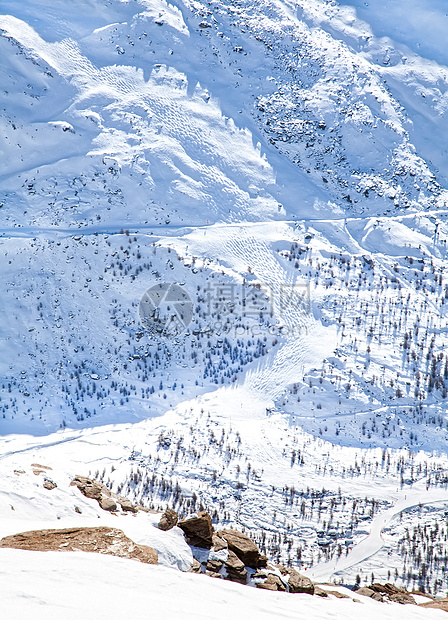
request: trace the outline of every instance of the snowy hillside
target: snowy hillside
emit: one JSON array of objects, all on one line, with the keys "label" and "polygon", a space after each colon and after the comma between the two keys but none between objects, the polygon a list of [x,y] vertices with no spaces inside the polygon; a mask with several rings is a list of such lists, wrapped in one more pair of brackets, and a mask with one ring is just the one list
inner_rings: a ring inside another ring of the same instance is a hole
[{"label": "snowy hillside", "polygon": [[[151,508],[172,506],[182,514],[206,507],[219,527],[235,525],[251,533],[268,557],[309,570],[318,579],[365,585],[374,577],[441,596],[448,590],[446,570],[448,330],[447,225],[448,56],[445,39],[448,18],[441,0],[407,2],[405,15],[388,1],[274,0],[200,0],[3,1],[0,11],[0,269],[3,285],[0,307],[0,459],[4,473],[0,511],[15,505],[14,522],[26,520],[35,489],[29,480],[19,492],[14,469],[24,469],[23,457],[56,464],[68,475],[89,473]],[[167,315],[177,323],[164,330]]]}]

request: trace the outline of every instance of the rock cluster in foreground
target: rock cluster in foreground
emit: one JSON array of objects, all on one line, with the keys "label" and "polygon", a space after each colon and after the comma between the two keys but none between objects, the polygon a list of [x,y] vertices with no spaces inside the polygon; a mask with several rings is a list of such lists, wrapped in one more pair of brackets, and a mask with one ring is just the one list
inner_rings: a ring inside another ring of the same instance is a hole
[{"label": "rock cluster in foreground", "polygon": [[261,554],[256,543],[243,533],[233,529],[223,529],[215,532],[210,515],[205,510],[179,521],[178,526],[184,531],[187,541],[191,546],[205,549],[209,551],[207,560],[201,564],[197,559],[193,563],[192,572],[203,573],[214,578],[222,578],[242,584],[252,584],[261,589],[294,593],[301,593],[314,594],[314,585],[310,579],[300,574],[297,570],[278,565],[269,565],[266,556]]}]

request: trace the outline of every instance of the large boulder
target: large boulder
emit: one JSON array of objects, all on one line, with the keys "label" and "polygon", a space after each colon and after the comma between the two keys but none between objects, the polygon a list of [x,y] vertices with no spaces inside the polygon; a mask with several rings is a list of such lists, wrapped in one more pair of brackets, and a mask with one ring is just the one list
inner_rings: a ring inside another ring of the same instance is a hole
[{"label": "large boulder", "polygon": [[278,568],[283,577],[288,577],[288,591],[291,593],[304,593],[312,595],[314,594],[314,584],[309,578],[302,575],[296,570],[293,568],[289,568],[282,566],[278,566]]},{"label": "large boulder", "polygon": [[404,605],[405,604],[411,604],[416,605],[416,601],[415,600],[410,594],[406,593],[396,593],[389,595],[389,597],[388,597],[390,601],[399,603]]},{"label": "large boulder", "polygon": [[257,588],[262,589],[273,591],[286,591],[285,586],[282,581],[277,575],[270,573],[264,582],[257,583],[256,586]]},{"label": "large boulder", "polygon": [[57,484],[48,478],[44,480],[43,487],[48,490],[52,490],[56,488],[57,488]]},{"label": "large boulder", "polygon": [[173,509],[167,508],[163,514],[160,520],[158,525],[159,529],[164,530],[162,531],[167,531],[171,529],[177,525],[178,521],[178,515]]},{"label": "large boulder", "polygon": [[401,604],[416,604],[415,599],[405,589],[399,588],[393,584],[389,583],[383,584],[378,583],[374,583],[369,586],[369,589],[377,593],[386,595],[390,601],[397,602]]},{"label": "large boulder", "polygon": [[190,545],[210,549],[213,543],[213,529],[212,520],[209,514],[205,511],[201,511],[195,515],[179,520],[178,526],[184,531],[187,541]]},{"label": "large boulder", "polygon": [[248,574],[244,564],[233,551],[229,550],[227,560],[224,562],[227,573],[227,579],[238,583],[245,584],[247,583],[247,578]]},{"label": "large boulder", "polygon": [[98,500],[100,507],[104,510],[111,512],[115,512],[117,509],[117,504],[112,498],[102,494]]},{"label": "large boulder", "polygon": [[256,568],[260,565],[259,561],[261,557],[257,545],[246,535],[236,530],[230,529],[225,529],[218,532],[218,536],[226,541],[229,549],[235,553],[245,566],[248,566],[252,568]]},{"label": "large boulder", "polygon": [[374,600],[381,602],[384,600],[382,595],[378,592],[376,592],[370,588],[366,587],[362,587],[357,590],[356,591],[356,595],[357,594],[368,597]]},{"label": "large boulder", "polygon": [[220,560],[210,560],[210,558],[207,562],[206,566],[206,570],[211,572],[218,573],[221,569],[224,563]]},{"label": "large boulder", "polygon": [[128,512],[137,513],[138,511],[138,507],[132,503],[129,499],[125,498],[122,497],[118,495],[112,494],[112,495],[120,506],[123,511]]},{"label": "large boulder", "polygon": [[228,548],[228,545],[226,541],[220,537],[215,533],[214,533],[212,537],[213,549],[214,552],[218,552],[224,550]]},{"label": "large boulder", "polygon": [[72,528],[30,531],[6,537],[0,540],[0,547],[37,551],[77,551],[92,552],[116,556],[131,559],[150,564],[158,564],[158,553],[149,546],[136,544],[117,528],[105,527],[76,527]]},{"label": "large boulder", "polygon": [[70,484],[76,486],[77,486],[83,495],[88,498],[91,499],[99,500],[103,494],[110,497],[110,492],[105,485],[97,481],[88,478],[84,476],[77,475]]},{"label": "large boulder", "polygon": [[372,583],[368,588],[373,591],[389,595],[401,593],[408,593],[405,589],[400,588],[390,583],[383,584],[377,583]]},{"label": "large boulder", "polygon": [[375,592],[375,591],[367,587],[362,587],[356,590],[356,592],[357,595],[367,596],[367,597],[371,598]]}]

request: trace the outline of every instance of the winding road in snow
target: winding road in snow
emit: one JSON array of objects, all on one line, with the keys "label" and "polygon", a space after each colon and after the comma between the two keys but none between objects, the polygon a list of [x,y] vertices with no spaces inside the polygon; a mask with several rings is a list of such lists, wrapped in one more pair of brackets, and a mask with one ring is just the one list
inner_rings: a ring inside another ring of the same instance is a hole
[{"label": "winding road in snow", "polygon": [[309,570],[308,576],[317,581],[327,581],[333,576],[364,561],[376,553],[383,547],[384,543],[382,532],[400,512],[421,504],[430,504],[435,502],[448,501],[448,490],[437,488],[430,488],[426,491],[426,477],[414,483],[413,488],[403,489],[399,494],[393,506],[373,519],[369,535],[354,547],[347,556],[318,565]]}]

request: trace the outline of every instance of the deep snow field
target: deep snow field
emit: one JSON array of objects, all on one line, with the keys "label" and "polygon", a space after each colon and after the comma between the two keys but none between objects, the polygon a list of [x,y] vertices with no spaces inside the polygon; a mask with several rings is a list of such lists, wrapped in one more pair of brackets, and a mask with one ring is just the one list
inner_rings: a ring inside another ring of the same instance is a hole
[{"label": "deep snow field", "polygon": [[[158,510],[171,505],[183,515],[205,506],[218,526],[233,526],[248,532],[271,559],[292,564],[316,579],[348,584],[386,581],[447,596],[448,432],[448,326],[447,238],[448,234],[448,88],[447,13],[441,0],[412,0],[399,10],[396,3],[317,0],[164,1],[158,0],[3,1],[0,8],[0,271],[3,285],[0,300],[0,534],[99,518],[89,509],[78,518],[71,498],[59,490],[76,474],[93,475],[120,493]],[[176,282],[186,294],[181,329],[157,334],[160,317],[145,321],[140,302],[146,290]],[[190,551],[185,547],[182,562],[167,551],[166,569],[150,569],[158,604],[172,596],[166,581],[191,594],[191,610],[196,608],[193,577],[165,572],[174,566],[186,570]],[[79,574],[79,588],[110,569],[103,596],[116,589],[123,560],[76,557],[65,559]],[[240,587],[208,581],[209,619],[242,612]],[[283,604],[286,618],[297,603],[246,588],[244,617],[276,617],[276,606]],[[17,572],[42,564],[41,584],[53,578],[59,558],[40,560],[31,553],[0,550],[6,565],[17,555]],[[352,617],[345,601],[333,601],[341,610],[306,600],[311,618]],[[34,461],[50,467],[59,489],[49,492],[31,472]],[[9,588],[8,603],[24,605],[17,619],[41,603],[22,594],[19,586]],[[47,584],[41,592],[56,618],[59,603]],[[132,565],[134,592],[145,582],[144,567]],[[408,618],[443,613],[405,608]],[[383,605],[382,613],[398,618],[404,609]],[[135,530],[142,540],[151,527],[145,523]]]}]

